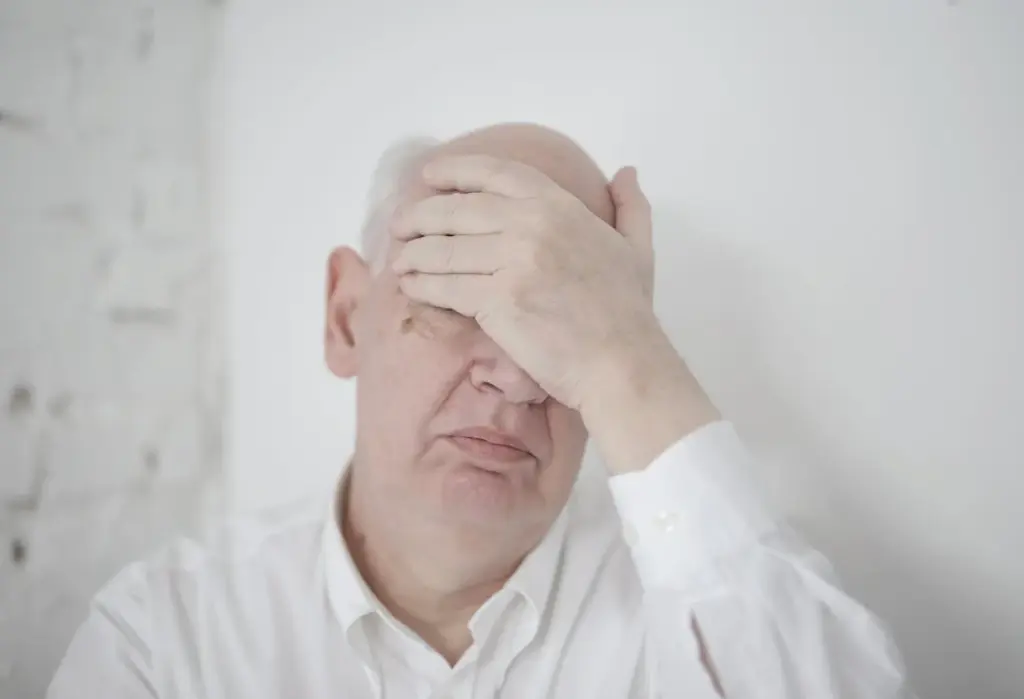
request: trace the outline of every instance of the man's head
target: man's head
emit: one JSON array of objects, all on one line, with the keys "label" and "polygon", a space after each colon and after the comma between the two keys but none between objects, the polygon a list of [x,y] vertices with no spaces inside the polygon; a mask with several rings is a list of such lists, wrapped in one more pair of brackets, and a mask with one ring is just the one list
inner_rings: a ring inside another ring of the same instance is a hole
[{"label": "man's head", "polygon": [[356,453],[351,476],[358,490],[421,521],[488,530],[517,537],[544,532],[567,501],[582,461],[586,432],[578,414],[552,400],[472,320],[448,311],[413,304],[399,290],[398,281],[387,264],[397,249],[389,234],[388,224],[399,207],[433,194],[418,177],[422,167],[431,157],[444,154],[484,154],[520,161],[542,171],[610,224],[614,224],[614,208],[605,176],[580,147],[560,133],[529,124],[506,124],[474,131],[448,142],[408,141],[387,152],[378,167],[362,241],[366,260],[347,247],[333,251],[328,266],[325,353],[329,368],[341,378],[358,377]]}]

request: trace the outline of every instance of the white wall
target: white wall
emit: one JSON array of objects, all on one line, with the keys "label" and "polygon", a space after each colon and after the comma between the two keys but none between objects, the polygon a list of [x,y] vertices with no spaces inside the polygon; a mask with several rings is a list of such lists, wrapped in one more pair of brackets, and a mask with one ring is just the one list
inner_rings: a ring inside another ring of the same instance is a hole
[{"label": "white wall", "polygon": [[891,622],[922,698],[1019,697],[1024,681],[1024,558],[1015,542],[1024,461],[1016,432],[1024,417],[1022,286],[1018,269],[1024,261],[1024,5],[1013,1],[936,0],[632,2],[630,11],[579,10],[569,1],[538,3],[361,3],[248,1],[230,7],[227,39],[226,232],[230,246],[230,475],[234,508],[251,509],[330,482],[352,442],[352,386],[330,379],[321,361],[323,267],[330,246],[355,240],[361,200],[375,155],[394,137],[419,130],[443,136],[494,121],[529,119],[562,128],[588,146],[608,171],[634,163],[657,208],[658,306],[673,337],[719,403],[766,455],[764,476],[771,493],[835,562],[850,589]]},{"label": "white wall", "polygon": [[205,0],[163,2],[151,0],[0,0],[0,698],[40,697],[96,589],[118,569],[173,536],[200,527],[205,514],[218,507],[221,355],[216,240],[210,224],[206,149],[211,102],[209,93],[219,11]]}]

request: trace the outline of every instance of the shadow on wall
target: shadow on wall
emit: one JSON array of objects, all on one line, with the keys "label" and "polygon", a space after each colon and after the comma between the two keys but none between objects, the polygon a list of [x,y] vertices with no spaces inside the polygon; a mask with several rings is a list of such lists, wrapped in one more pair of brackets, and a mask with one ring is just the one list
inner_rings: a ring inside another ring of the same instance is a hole
[{"label": "shadow on wall", "polygon": [[[924,699],[958,699],[971,696],[1020,699],[1020,688],[1010,683],[1019,662],[1012,657],[1021,644],[1015,620],[998,603],[1012,593],[986,590],[976,571],[964,570],[925,551],[912,538],[893,499],[879,498],[865,479],[856,479],[860,466],[883,457],[842,427],[829,429],[825,413],[799,405],[799,382],[815,381],[785,327],[778,327],[779,310],[770,304],[779,299],[765,267],[739,252],[726,237],[690,224],[670,206],[655,202],[658,257],[656,306],[666,330],[712,396],[762,459],[763,472],[758,474],[768,498],[835,567],[845,589],[885,620],[902,652],[914,691]],[[672,260],[664,253],[668,235],[672,236]],[[842,377],[833,377],[828,384],[838,384]]]}]

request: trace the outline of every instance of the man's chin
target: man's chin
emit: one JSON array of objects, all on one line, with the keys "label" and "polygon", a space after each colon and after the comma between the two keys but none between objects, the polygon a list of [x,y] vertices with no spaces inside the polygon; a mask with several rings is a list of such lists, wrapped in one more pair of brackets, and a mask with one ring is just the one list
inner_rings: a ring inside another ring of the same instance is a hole
[{"label": "man's chin", "polygon": [[442,488],[442,500],[445,517],[485,526],[490,525],[505,527],[516,518],[518,509],[525,504],[521,484],[506,474],[500,473],[464,462],[445,473]]}]

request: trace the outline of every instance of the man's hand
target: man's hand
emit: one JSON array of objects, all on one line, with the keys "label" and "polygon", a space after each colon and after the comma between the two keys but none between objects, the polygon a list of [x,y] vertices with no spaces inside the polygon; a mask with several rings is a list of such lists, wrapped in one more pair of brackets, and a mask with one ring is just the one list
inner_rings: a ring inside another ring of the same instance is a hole
[{"label": "man's hand", "polygon": [[453,310],[474,319],[551,397],[580,412],[613,475],[643,468],[675,441],[719,416],[716,410],[673,347],[652,312],[653,258],[650,208],[631,168],[619,172],[610,185],[619,230],[612,228],[542,173],[525,165],[484,156],[464,156],[435,160],[423,170],[427,185],[443,193],[418,202],[396,218],[392,233],[405,243],[393,263],[402,291],[413,300]]},{"label": "man's hand", "polygon": [[617,231],[544,174],[524,164],[479,155],[435,159],[422,172],[428,186],[443,193],[421,200],[395,218],[393,234],[405,243],[393,264],[403,292],[414,300],[454,310],[473,319],[553,398],[578,410],[594,384],[613,364],[643,360],[638,354],[662,332],[652,310],[653,260],[650,207],[631,167],[620,171],[609,187],[617,208]]}]

